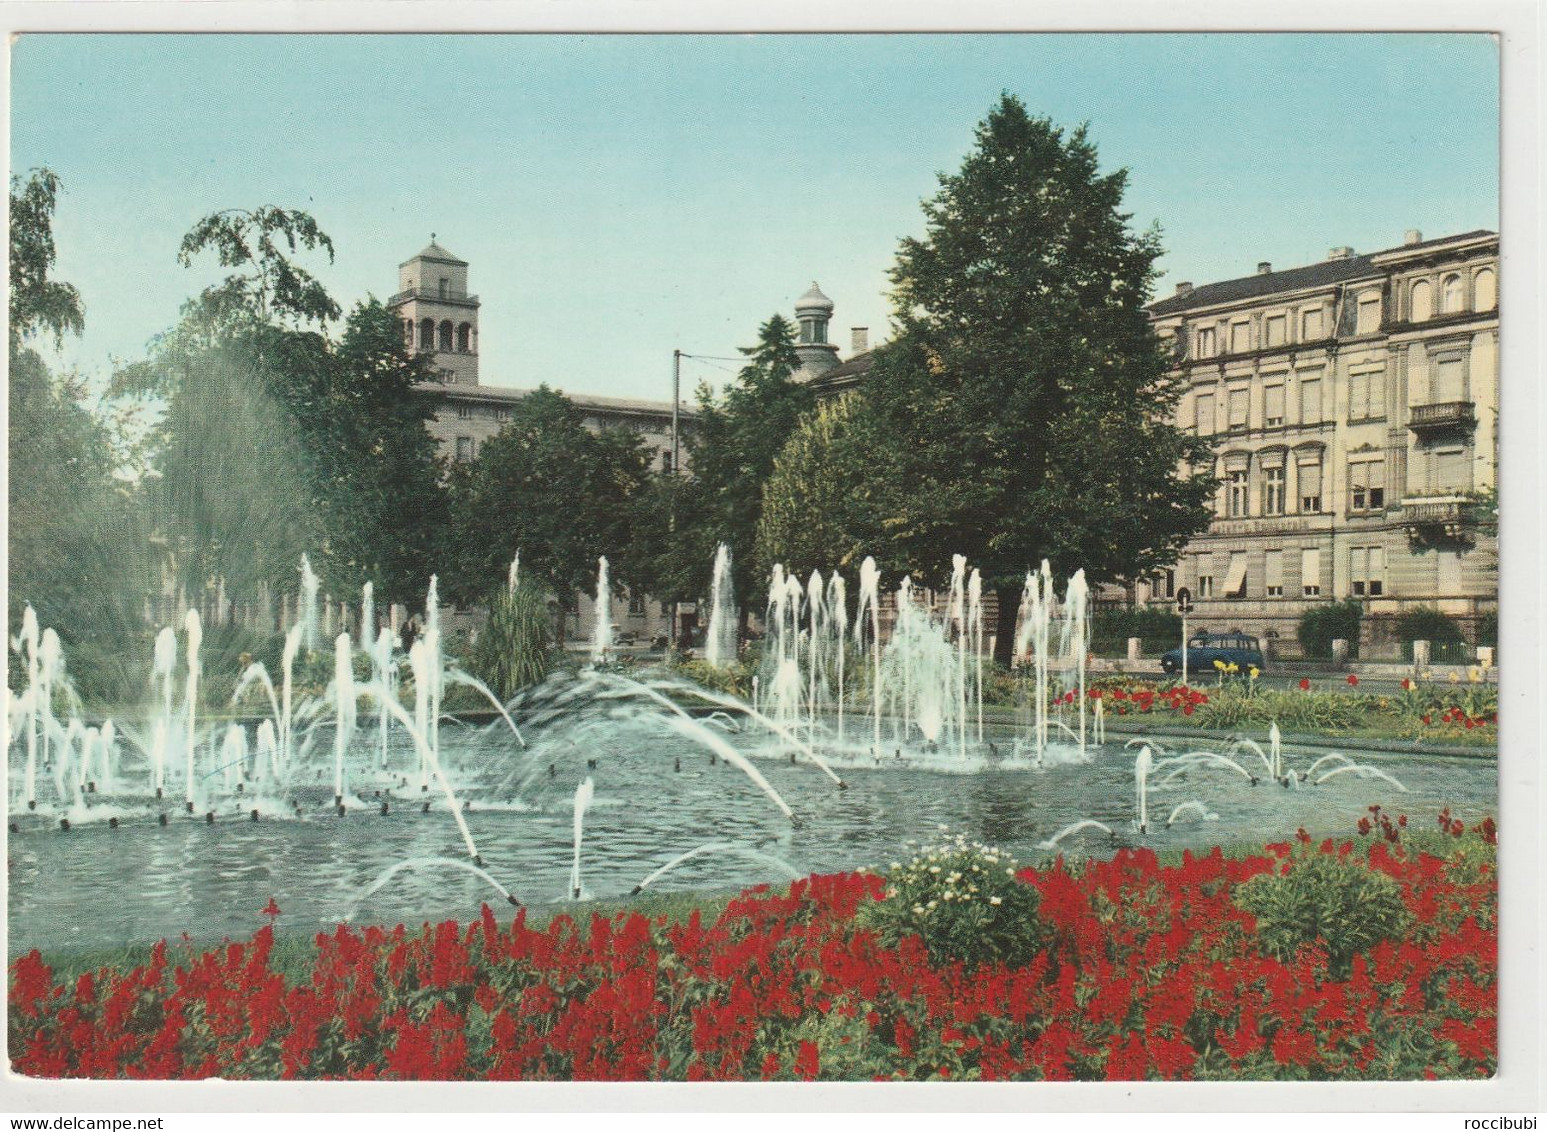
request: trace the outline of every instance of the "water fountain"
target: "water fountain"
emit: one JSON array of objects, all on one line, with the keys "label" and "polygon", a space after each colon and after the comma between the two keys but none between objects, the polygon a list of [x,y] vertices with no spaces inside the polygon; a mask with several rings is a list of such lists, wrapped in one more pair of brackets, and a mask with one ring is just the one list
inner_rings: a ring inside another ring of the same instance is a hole
[{"label": "water fountain", "polygon": [[730,663],[737,655],[736,627],[737,614],[734,602],[731,549],[726,543],[719,543],[713,565],[710,595],[710,616],[705,641],[705,659],[711,664],[720,666]]},{"label": "water fountain", "polygon": [[[666,673],[566,672],[504,704],[443,656],[436,582],[427,593],[424,633],[405,657],[386,628],[364,650],[370,618],[334,640],[331,684],[320,697],[307,692],[306,614],[285,634],[277,682],[260,663],[239,671],[233,705],[260,704],[255,715],[201,730],[198,690],[206,681],[197,613],[155,637],[148,710],[126,727],[52,706],[70,703],[60,637],[29,617],[11,643],[28,684],[10,698],[13,931],[45,935],[69,907],[93,907],[95,931],[133,933],[148,923],[215,933],[242,931],[238,913],[265,886],[284,886],[288,903],[328,920],[370,898],[381,915],[456,915],[491,893],[546,891],[576,895],[617,896],[671,884],[735,885],[870,863],[888,856],[900,831],[943,815],[959,827],[995,814],[996,838],[1019,850],[1058,851],[1087,833],[1190,848],[1304,827],[1346,833],[1367,802],[1491,806],[1491,777],[1432,757],[1295,753],[1274,728],[1209,749],[1168,750],[1148,740],[1135,752],[1104,744],[1102,701],[1089,699],[1081,663],[1088,647],[1083,577],[1072,578],[1060,602],[1047,566],[1027,576],[1016,650],[1025,660],[1025,717],[984,717],[981,655],[986,651],[981,573],[955,559],[940,600],[905,577],[884,596],[879,568],[865,560],[851,610],[842,575],[772,576],[765,655],[756,704]],[[476,729],[443,714],[448,686],[470,686],[497,709]],[[1080,717],[1056,718],[1054,682],[1079,689]],[[583,821],[616,806],[624,817],[595,823],[580,882]],[[1321,790],[1253,790],[1259,774]],[[381,812],[382,820],[334,820],[338,807]],[[169,814],[154,795],[177,790],[187,815]],[[944,774],[981,775],[971,790],[952,786]],[[361,703],[376,711],[376,726],[357,727]],[[990,758],[996,741],[1028,757]],[[368,656],[370,677],[355,677],[356,651]]]}]

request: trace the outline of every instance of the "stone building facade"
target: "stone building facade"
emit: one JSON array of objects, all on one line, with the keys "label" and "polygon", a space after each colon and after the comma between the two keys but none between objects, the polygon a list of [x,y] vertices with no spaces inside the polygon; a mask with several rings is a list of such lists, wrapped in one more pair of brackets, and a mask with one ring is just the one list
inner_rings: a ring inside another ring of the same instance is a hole
[{"label": "stone building facade", "polygon": [[[405,342],[430,358],[440,380],[422,387],[435,398],[435,415],[427,425],[447,461],[466,462],[475,458],[482,444],[501,431],[513,405],[526,396],[529,390],[481,384],[478,357],[478,297],[467,292],[468,264],[431,239],[430,245],[399,266],[399,289],[386,304],[403,322]],[[612,427],[630,428],[643,439],[660,471],[671,470],[674,418],[670,402],[564,393],[565,397],[581,411],[586,428],[596,431]],[[671,609],[643,594],[629,594],[613,601],[612,618],[618,635],[631,635],[646,641],[670,634]],[[588,639],[594,632],[594,602],[583,597],[578,614],[571,614],[564,631],[567,638]],[[690,433],[697,411],[686,403],[679,405],[675,419],[679,442]],[[453,615],[453,629],[471,629],[479,619],[475,614]]]},{"label": "stone building facade", "polygon": [[1498,562],[1496,537],[1478,528],[1479,504],[1496,486],[1498,434],[1498,236],[1478,231],[1429,241],[1410,231],[1404,244],[1364,256],[1336,247],[1322,263],[1280,271],[1263,262],[1252,276],[1195,287],[1185,283],[1149,308],[1160,336],[1171,343],[1184,386],[1176,423],[1211,440],[1220,481],[1211,528],[1188,545],[1174,568],[1137,588],[1139,601],[1170,602],[1183,585],[1193,594],[1197,629],[1253,631],[1293,656],[1300,617],[1313,606],[1352,598],[1363,604],[1362,645],[1366,655],[1390,654],[1398,648],[1390,635],[1396,615],[1413,608],[1435,608],[1454,617],[1474,642],[1480,618],[1497,610]]}]

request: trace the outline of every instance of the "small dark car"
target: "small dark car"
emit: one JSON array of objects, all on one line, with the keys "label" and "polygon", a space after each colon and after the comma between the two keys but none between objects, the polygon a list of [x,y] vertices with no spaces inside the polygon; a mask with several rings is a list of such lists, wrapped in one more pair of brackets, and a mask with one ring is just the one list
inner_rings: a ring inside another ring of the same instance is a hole
[{"label": "small dark car", "polygon": [[[1242,633],[1211,634],[1204,633],[1193,636],[1187,643],[1186,658],[1189,676],[1214,674],[1216,660],[1226,665],[1236,664],[1240,674],[1245,675],[1253,665],[1260,670],[1264,668],[1264,658],[1257,638]],[[1161,658],[1162,670],[1168,674],[1181,672],[1184,651],[1179,647],[1163,654]]]}]

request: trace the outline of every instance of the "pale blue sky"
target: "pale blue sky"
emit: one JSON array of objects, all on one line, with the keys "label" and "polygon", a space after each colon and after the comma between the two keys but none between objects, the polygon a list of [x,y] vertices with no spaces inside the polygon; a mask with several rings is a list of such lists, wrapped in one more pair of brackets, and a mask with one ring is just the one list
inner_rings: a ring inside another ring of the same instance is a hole
[{"label": "pale blue sky", "polygon": [[[100,373],[112,356],[134,358],[217,269],[181,270],[174,261],[180,235],[206,211],[271,203],[309,210],[336,242],[337,263],[312,264],[341,304],[395,290],[397,265],[436,236],[470,264],[470,289],[481,296],[481,367],[484,383],[668,398],[672,350],[731,356],[772,312],[786,312],[814,278],[837,304],[831,338],[847,351],[851,326],[887,336],[886,276],[900,237],[922,232],[920,202],[971,147],[973,128],[1004,89],[1062,125],[1087,121],[1106,168],[1128,167],[1134,225],[1160,223],[1167,252],[1157,296],[1183,278],[1199,283],[1251,273],[1260,259],[1284,268],[1318,260],[1335,244],[1367,251],[1398,244],[1409,227],[1430,237],[1498,225],[1498,54],[1493,38],[1479,35],[956,35],[952,36],[24,36],[13,50],[12,169],[51,165],[66,186],[56,220],[60,276],[82,289],[88,330],[63,360]],[[684,395],[701,379],[724,381],[735,362],[685,362]]]}]

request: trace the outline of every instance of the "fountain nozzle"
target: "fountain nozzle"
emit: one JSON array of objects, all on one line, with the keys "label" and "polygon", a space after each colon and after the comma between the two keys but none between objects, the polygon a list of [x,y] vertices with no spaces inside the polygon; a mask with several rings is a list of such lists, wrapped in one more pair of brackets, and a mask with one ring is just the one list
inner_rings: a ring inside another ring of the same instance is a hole
[{"label": "fountain nozzle", "polygon": [[644,885],[640,884],[635,886],[631,891],[630,895],[638,895],[642,893]]},{"label": "fountain nozzle", "polygon": [[61,818],[59,824],[61,831],[68,832],[71,827],[69,820],[66,818]]},{"label": "fountain nozzle", "polygon": [[250,812],[250,821],[255,823],[260,820],[259,810],[257,808],[253,808]]},{"label": "fountain nozzle", "polygon": [[185,801],[185,812],[192,814],[194,811],[194,803],[191,801]]},{"label": "fountain nozzle", "polygon": [[213,811],[207,811],[205,816],[206,824],[214,824],[215,819],[215,815]]},{"label": "fountain nozzle", "polygon": [[168,824],[168,818],[167,814],[163,812],[158,815],[158,824],[162,827],[166,827]]},{"label": "fountain nozzle", "polygon": [[518,908],[522,907],[522,905],[518,898],[512,894],[508,894],[506,898],[508,903],[513,906]]},{"label": "fountain nozzle", "polygon": [[117,829],[119,825],[118,818],[115,816],[109,818],[108,825],[110,829]]},{"label": "fountain nozzle", "polygon": [[848,789],[846,781],[839,779],[837,783],[838,790],[844,791]]}]

